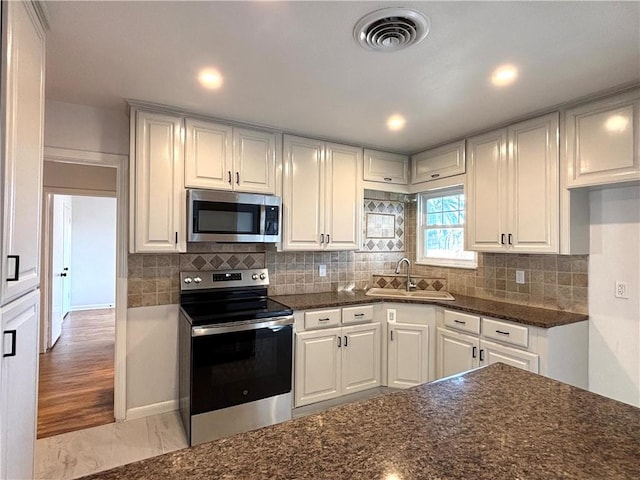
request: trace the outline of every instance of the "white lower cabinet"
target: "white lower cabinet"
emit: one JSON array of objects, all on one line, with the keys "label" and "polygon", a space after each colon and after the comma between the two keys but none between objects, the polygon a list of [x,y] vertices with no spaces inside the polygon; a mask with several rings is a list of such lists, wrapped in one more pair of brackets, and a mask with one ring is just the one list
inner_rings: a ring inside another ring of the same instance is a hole
[{"label": "white lower cabinet", "polygon": [[33,468],[36,433],[37,403],[39,312],[40,291],[36,290],[7,305],[0,310],[0,319],[2,327],[1,369],[0,412],[0,479],[24,479],[33,478]]},{"label": "white lower cabinet", "polygon": [[295,361],[295,406],[297,407],[380,386],[381,370],[381,345],[380,340],[381,326],[378,322],[366,324],[300,332],[296,334]]},{"label": "white lower cabinet", "polygon": [[439,378],[450,376],[482,366],[490,365],[494,363],[500,362],[535,373],[539,373],[539,355],[529,352],[505,346],[469,335],[442,328],[438,328],[437,350],[438,354],[437,370]]},{"label": "white lower cabinet", "polygon": [[387,386],[395,388],[409,388],[427,382],[429,369],[428,360],[428,325],[408,324],[389,322],[388,327],[389,334],[388,353],[388,373]]}]

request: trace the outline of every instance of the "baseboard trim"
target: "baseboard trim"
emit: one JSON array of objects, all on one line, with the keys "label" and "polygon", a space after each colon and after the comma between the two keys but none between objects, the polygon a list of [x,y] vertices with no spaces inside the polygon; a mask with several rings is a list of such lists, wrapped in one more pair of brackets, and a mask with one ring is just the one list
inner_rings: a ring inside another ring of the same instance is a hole
[{"label": "baseboard trim", "polygon": [[102,309],[115,308],[115,303],[109,303],[105,304],[101,304],[85,305],[72,306],[69,311],[74,311],[95,310]]},{"label": "baseboard trim", "polygon": [[175,400],[170,400],[149,405],[127,409],[126,414],[126,419],[127,421],[154,415],[171,412],[177,410],[179,405],[177,399]]}]

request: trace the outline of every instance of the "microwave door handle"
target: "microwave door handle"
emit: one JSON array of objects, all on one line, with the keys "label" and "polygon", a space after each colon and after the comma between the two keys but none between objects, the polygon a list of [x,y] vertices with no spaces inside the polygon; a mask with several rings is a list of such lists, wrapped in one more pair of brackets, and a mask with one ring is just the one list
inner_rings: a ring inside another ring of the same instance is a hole
[{"label": "microwave door handle", "polygon": [[266,206],[267,205],[264,204],[260,205],[260,213],[259,230],[260,228],[259,234],[264,237],[265,233],[266,215]]}]

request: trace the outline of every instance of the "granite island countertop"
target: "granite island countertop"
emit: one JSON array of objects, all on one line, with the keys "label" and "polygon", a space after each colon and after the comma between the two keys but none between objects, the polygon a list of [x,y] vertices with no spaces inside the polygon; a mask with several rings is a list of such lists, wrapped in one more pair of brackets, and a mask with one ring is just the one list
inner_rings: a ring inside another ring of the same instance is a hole
[{"label": "granite island countertop", "polygon": [[383,302],[424,304],[441,306],[461,311],[543,328],[549,328],[588,320],[588,315],[516,304],[454,294],[455,300],[428,300],[413,298],[386,298],[367,296],[364,291],[355,291],[353,292],[330,292],[276,296],[270,297],[294,310],[301,310],[334,307]]},{"label": "granite island countertop", "polygon": [[320,413],[123,466],[87,477],[95,479],[296,479],[378,479],[382,480],[467,479],[634,479],[640,478],[640,409],[537,375],[499,363],[418,387],[334,408]]}]

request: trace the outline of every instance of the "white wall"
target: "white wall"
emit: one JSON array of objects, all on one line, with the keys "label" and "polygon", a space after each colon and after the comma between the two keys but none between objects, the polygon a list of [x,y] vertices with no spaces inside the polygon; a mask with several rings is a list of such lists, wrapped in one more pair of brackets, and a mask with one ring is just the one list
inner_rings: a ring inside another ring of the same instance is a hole
[{"label": "white wall", "polygon": [[[589,345],[589,390],[640,407],[640,186],[628,186],[590,192],[590,212],[589,307],[590,324]],[[615,280],[628,282],[629,299],[614,298]]]},{"label": "white wall", "polygon": [[178,405],[178,305],[164,305],[148,307],[129,308],[127,314],[127,341],[126,396],[127,419],[136,418],[176,410]]},{"label": "white wall", "polygon": [[103,109],[80,105],[47,100],[45,106],[45,117],[44,146],[108,153],[129,155],[129,121],[125,105],[120,109]]},{"label": "white wall", "polygon": [[72,203],[71,280],[71,310],[106,307],[115,305],[116,230],[116,199],[107,197],[94,197],[72,196]]}]

